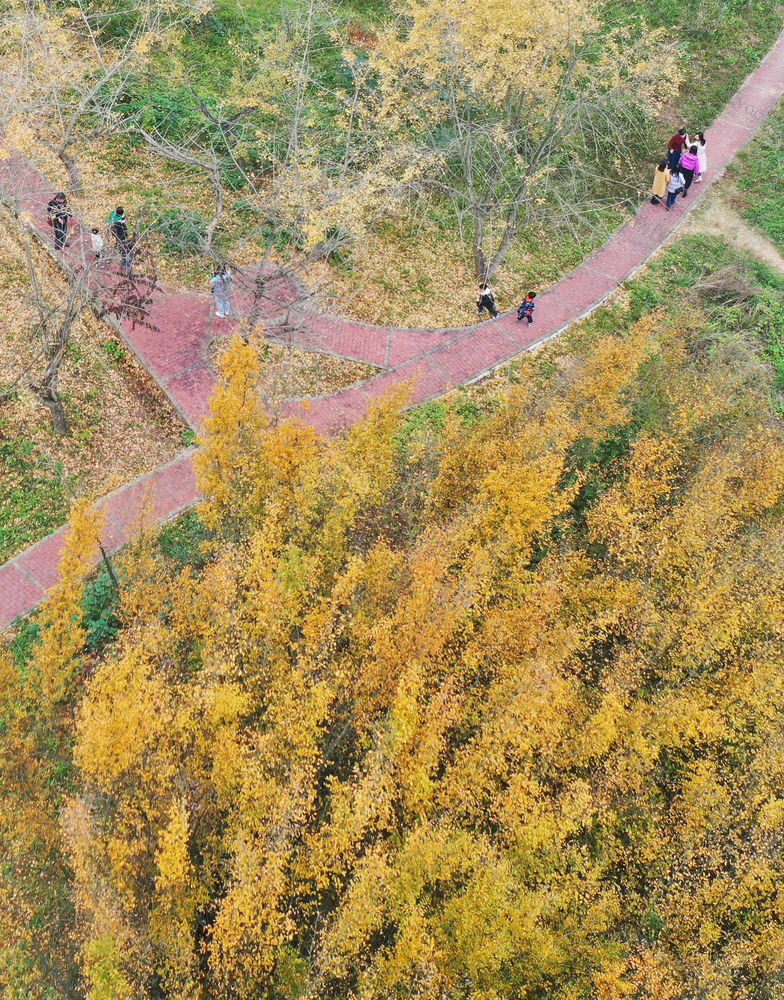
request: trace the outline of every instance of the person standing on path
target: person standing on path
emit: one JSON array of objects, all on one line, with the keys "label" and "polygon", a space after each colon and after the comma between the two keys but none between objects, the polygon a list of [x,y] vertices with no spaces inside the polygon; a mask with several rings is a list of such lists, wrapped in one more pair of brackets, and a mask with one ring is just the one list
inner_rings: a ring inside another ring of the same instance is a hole
[{"label": "person standing on path", "polygon": [[230,316],[231,312],[230,292],[232,279],[231,273],[227,265],[223,265],[213,272],[210,278],[210,282],[215,299],[216,305],[216,316],[219,318],[226,318]]},{"label": "person standing on path", "polygon": [[479,298],[477,302],[477,311],[480,316],[485,309],[489,312],[492,318],[496,318],[499,314],[495,304],[495,298],[493,289],[485,282],[480,285],[479,294]]},{"label": "person standing on path", "polygon": [[130,236],[126,236],[123,240],[118,239],[117,245],[121,256],[122,265],[126,275],[130,278],[137,247],[139,242],[139,238],[138,234],[134,233]]},{"label": "person standing on path", "polygon": [[706,140],[703,132],[696,132],[696,143],[699,168],[697,179],[698,182],[702,181],[703,177],[707,170],[707,163]]},{"label": "person standing on path", "polygon": [[682,175],[677,168],[672,170],[670,179],[667,186],[667,201],[666,210],[670,211],[672,206],[676,199],[678,194],[684,188],[684,180]]},{"label": "person standing on path", "polygon": [[655,172],[652,190],[651,204],[661,204],[666,197],[667,191],[667,186],[670,180],[671,172],[667,164],[667,158],[663,158],[659,163]]},{"label": "person standing on path", "polygon": [[536,292],[531,291],[527,293],[524,300],[517,309],[517,321],[527,320],[527,324],[530,328],[533,322],[533,314],[535,307]]},{"label": "person standing on path", "polygon": [[93,227],[90,233],[91,247],[94,253],[95,262],[98,267],[103,267],[107,260],[104,255],[104,251],[106,247],[106,243],[102,236],[98,227]]},{"label": "person standing on path", "polygon": [[697,146],[692,144],[687,152],[682,153],[678,167],[684,178],[684,186],[683,197],[685,198],[697,172],[698,172],[699,164],[697,153]]},{"label": "person standing on path", "polygon": [[50,223],[54,229],[54,244],[55,250],[61,250],[68,245],[67,240],[68,228],[72,218],[65,193],[60,191],[47,203],[47,215]]},{"label": "person standing on path", "polygon": [[119,206],[110,213],[108,220],[108,229],[114,236],[118,247],[122,252],[122,244],[126,243],[128,239],[127,220],[122,206]]},{"label": "person standing on path", "polygon": [[670,138],[668,148],[668,165],[671,170],[678,166],[682,150],[688,143],[688,136],[685,128],[682,128]]}]

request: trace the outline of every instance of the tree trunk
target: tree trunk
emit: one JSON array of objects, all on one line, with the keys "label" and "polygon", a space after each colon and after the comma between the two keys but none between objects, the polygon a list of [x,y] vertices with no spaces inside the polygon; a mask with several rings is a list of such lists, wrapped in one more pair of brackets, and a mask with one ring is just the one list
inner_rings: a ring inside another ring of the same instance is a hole
[{"label": "tree trunk", "polygon": [[472,211],[474,227],[473,242],[472,248],[473,253],[475,276],[478,281],[483,281],[487,279],[487,263],[483,248],[484,235],[485,231],[486,213],[475,205]]},{"label": "tree trunk", "polygon": [[486,280],[489,276],[487,272],[486,260],[482,248],[475,244],[473,250],[475,276],[477,280],[482,281]]},{"label": "tree trunk", "polygon": [[32,386],[42,402],[50,409],[53,429],[57,435],[63,436],[69,434],[69,429],[63,404],[57,387],[59,367],[65,354],[71,316],[62,324],[59,334],[60,343],[56,348],[47,366],[41,385]]},{"label": "tree trunk", "polygon": [[107,571],[111,581],[115,589],[116,593],[119,593],[119,583],[110,560],[106,552],[102,543],[99,538],[98,546],[101,553],[102,561]]},{"label": "tree trunk", "polygon": [[83,187],[81,177],[75,157],[69,153],[66,148],[61,147],[56,153],[67,171],[71,193],[75,196],[79,197],[83,195]]},{"label": "tree trunk", "polygon": [[37,386],[34,388],[40,400],[50,411],[53,430],[60,436],[64,436],[69,433],[69,429],[62,401],[55,387]]},{"label": "tree trunk", "polygon": [[215,231],[220,221],[222,213],[222,201],[223,195],[220,171],[217,167],[211,174],[215,196],[215,212],[213,218],[205,230],[204,248],[204,252],[208,254],[211,253],[213,240]]}]

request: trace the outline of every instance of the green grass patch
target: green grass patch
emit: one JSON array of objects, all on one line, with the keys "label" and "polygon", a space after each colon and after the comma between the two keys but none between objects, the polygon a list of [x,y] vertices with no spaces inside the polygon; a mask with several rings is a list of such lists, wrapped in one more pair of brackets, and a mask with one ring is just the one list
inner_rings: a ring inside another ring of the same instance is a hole
[{"label": "green grass patch", "polygon": [[739,191],[743,202],[742,211],[744,216],[762,232],[784,253],[784,102],[780,102],[758,133],[739,155],[729,168],[729,174]]},{"label": "green grass patch", "polygon": [[208,533],[195,510],[189,510],[161,528],[158,538],[158,545],[162,554],[178,568],[189,566],[197,568],[203,566],[206,560],[203,544],[208,537]]},{"label": "green grass patch", "polygon": [[60,462],[51,462],[39,451],[34,443],[19,436],[3,437],[0,425],[0,562],[5,561],[23,548],[37,541],[62,524],[67,517],[72,485],[64,474]]}]

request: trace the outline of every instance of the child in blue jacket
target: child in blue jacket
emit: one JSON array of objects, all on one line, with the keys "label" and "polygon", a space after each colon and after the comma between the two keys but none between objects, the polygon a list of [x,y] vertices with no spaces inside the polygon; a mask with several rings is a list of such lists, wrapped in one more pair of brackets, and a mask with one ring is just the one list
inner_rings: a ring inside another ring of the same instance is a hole
[{"label": "child in blue jacket", "polygon": [[536,292],[529,292],[518,308],[517,313],[517,322],[526,319],[529,327],[533,322],[533,314],[535,307]]}]

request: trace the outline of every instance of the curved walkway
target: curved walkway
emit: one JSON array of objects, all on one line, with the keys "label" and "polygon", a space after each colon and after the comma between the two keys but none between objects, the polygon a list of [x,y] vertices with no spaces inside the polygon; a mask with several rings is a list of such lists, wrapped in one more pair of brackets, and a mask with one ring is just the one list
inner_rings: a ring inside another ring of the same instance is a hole
[{"label": "curved walkway", "polygon": [[[514,312],[468,327],[437,330],[383,328],[315,311],[302,287],[290,275],[248,275],[237,283],[233,302],[240,314],[255,310],[272,340],[375,365],[380,374],[332,395],[283,407],[323,433],[362,419],[370,401],[404,380],[412,385],[411,405],[439,396],[458,385],[479,378],[502,363],[552,337],[594,309],[657,250],[718,177],[784,93],[784,32],[724,109],[708,133],[709,172],[705,183],[692,187],[689,201],[679,200],[671,213],[649,204],[568,275],[537,297],[536,324],[531,328],[517,323]],[[205,357],[211,339],[232,329],[231,321],[214,318],[211,295],[168,290],[145,278],[125,279],[114,267],[108,267],[88,274],[98,311],[110,322],[192,429],[201,427],[216,380]],[[102,546],[110,553],[124,544],[137,527],[146,497],[151,497],[153,517],[164,522],[193,504],[198,497],[190,449],[171,462],[108,495],[97,504],[107,517]],[[65,534],[65,525],[0,567],[0,630],[34,607],[57,580],[57,565]],[[53,193],[52,186],[25,158],[13,156],[0,161],[0,183],[6,198],[44,240],[51,241],[45,207]],[[79,271],[87,258],[83,235],[78,228],[65,255],[65,266]]]}]

